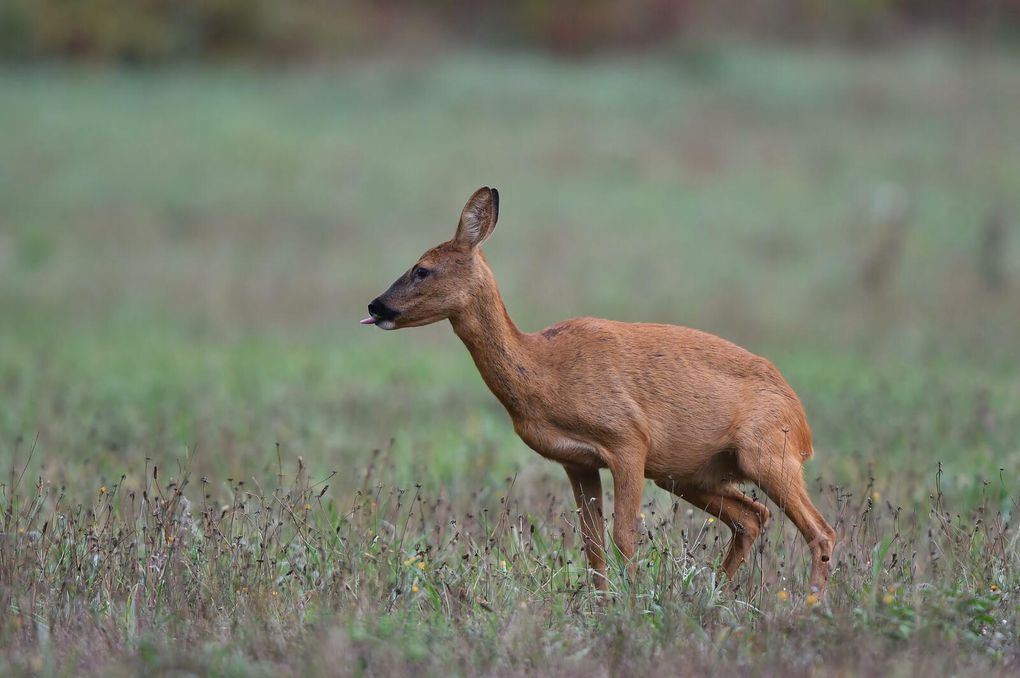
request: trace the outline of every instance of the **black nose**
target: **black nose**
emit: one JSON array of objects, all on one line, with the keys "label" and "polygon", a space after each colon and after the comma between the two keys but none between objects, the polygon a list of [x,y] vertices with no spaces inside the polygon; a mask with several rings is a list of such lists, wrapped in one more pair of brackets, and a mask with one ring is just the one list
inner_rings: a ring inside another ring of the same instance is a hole
[{"label": "black nose", "polygon": [[398,314],[398,312],[389,307],[377,298],[368,305],[368,309],[371,316],[377,320],[393,320]]}]

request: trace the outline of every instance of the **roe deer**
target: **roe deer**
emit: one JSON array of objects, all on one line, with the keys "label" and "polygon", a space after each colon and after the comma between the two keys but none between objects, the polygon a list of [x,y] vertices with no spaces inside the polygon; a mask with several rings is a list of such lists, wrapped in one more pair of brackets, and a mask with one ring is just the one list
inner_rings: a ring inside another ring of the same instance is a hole
[{"label": "roe deer", "polygon": [[828,580],[836,534],[811,502],[803,478],[802,463],[813,455],[811,433],[799,398],[770,362],[712,334],[674,325],[625,323],[593,318],[577,318],[561,322],[538,333],[522,333],[508,315],[492,272],[480,248],[495,229],[500,198],[496,190],[484,186],[473,194],[464,207],[454,238],[425,252],[416,263],[368,306],[370,316],[360,322],[389,330],[449,320],[470,353],[484,381],[510,414],[516,434],[537,453],[564,466],[577,502],[585,550],[599,589],[607,590],[600,468],[611,470],[615,499],[613,536],[633,578],[635,539],[645,478],[720,519],[733,533],[722,567],[731,582],[769,518],[767,507],[736,488],[737,483],[754,481],[787,514],[807,541],[812,558],[810,588],[822,593]]}]

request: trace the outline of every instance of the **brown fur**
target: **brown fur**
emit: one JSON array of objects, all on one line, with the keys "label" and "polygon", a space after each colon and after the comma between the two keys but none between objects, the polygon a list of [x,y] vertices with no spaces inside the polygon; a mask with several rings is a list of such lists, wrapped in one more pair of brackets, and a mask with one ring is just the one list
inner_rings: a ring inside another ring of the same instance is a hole
[{"label": "brown fur", "polygon": [[[645,478],[714,515],[731,528],[733,536],[723,567],[731,581],[769,517],[768,508],[739,491],[735,484],[753,481],[790,517],[808,543],[812,556],[811,588],[825,590],[836,534],[810,501],[803,479],[802,463],[813,455],[811,432],[798,397],[772,363],[714,335],[674,325],[625,323],[593,318],[574,318],[533,334],[520,331],[507,313],[492,273],[479,247],[491,234],[498,216],[498,192],[483,187],[467,201],[454,239],[432,249],[369,307],[395,312],[393,320],[378,323],[388,329],[421,325],[448,318],[470,353],[484,381],[510,414],[516,432],[531,449],[565,467],[579,507],[586,552],[600,588],[607,588],[600,468],[611,470],[616,501],[613,534],[617,546],[632,567],[638,517]],[[430,273],[419,280],[419,266]]]}]

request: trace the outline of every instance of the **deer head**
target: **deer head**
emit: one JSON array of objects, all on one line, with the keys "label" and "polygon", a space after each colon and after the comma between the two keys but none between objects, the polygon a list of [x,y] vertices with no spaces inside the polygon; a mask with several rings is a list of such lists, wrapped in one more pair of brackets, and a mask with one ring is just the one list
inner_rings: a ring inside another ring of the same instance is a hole
[{"label": "deer head", "polygon": [[368,305],[369,317],[361,320],[361,324],[372,325],[387,330],[426,325],[452,317],[465,307],[488,278],[480,247],[493,232],[498,216],[499,196],[496,189],[484,187],[477,190],[469,199],[463,209],[454,238],[428,250],[382,294]]}]

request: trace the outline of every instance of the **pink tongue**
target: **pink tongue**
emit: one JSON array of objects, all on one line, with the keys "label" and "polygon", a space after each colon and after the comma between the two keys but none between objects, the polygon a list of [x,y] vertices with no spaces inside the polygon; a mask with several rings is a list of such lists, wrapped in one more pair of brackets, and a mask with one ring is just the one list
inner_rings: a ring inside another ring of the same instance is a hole
[{"label": "pink tongue", "polygon": [[374,325],[376,322],[375,318],[374,318],[370,316],[361,320],[360,319],[360,324],[365,325]]}]

